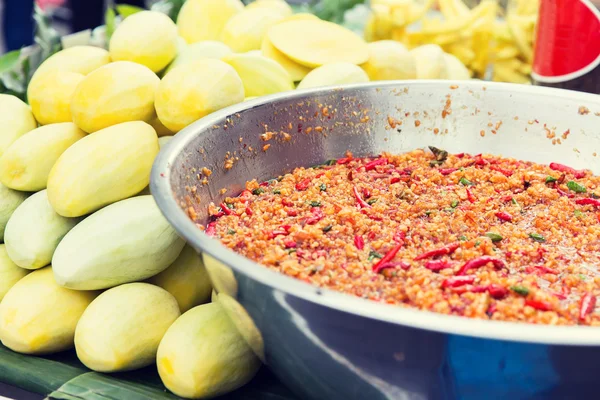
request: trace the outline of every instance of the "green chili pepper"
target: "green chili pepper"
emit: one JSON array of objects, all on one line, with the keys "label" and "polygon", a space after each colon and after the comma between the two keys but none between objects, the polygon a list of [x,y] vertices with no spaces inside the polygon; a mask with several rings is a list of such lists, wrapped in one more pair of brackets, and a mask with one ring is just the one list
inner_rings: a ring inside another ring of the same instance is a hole
[{"label": "green chili pepper", "polygon": [[466,236],[465,235],[461,235],[457,238],[461,241],[465,241],[468,240]]},{"label": "green chili pepper", "polygon": [[332,228],[334,226],[330,225],[328,225],[323,228],[322,229],[322,230],[324,233],[329,232]]},{"label": "green chili pepper", "polygon": [[321,202],[319,201],[310,201],[310,206],[313,207],[321,207]]},{"label": "green chili pepper", "polygon": [[481,243],[480,241],[476,241],[475,243],[475,247],[479,246]]},{"label": "green chili pepper", "polygon": [[376,198],[372,198],[374,199],[370,199],[366,202],[370,205],[372,205],[378,201],[378,199]]},{"label": "green chili pepper", "polygon": [[279,189],[275,189],[274,191],[273,189],[273,194],[281,194],[281,191]]},{"label": "green chili pepper", "polygon": [[474,184],[466,178],[462,177],[459,181],[459,183],[465,186],[473,186]]},{"label": "green chili pepper", "polygon": [[557,179],[551,176],[547,176],[545,180],[545,183],[552,183],[557,182]]},{"label": "green chili pepper", "polygon": [[228,229],[227,234],[232,235],[236,234],[236,230],[230,229]]},{"label": "green chili pepper", "polygon": [[523,286],[511,286],[510,289],[516,293],[523,296],[527,296],[529,293],[529,289]]},{"label": "green chili pepper", "polygon": [[369,254],[368,261],[372,261],[374,258],[378,258],[379,259],[383,258],[383,255],[373,250],[371,250]]},{"label": "green chili pepper", "polygon": [[584,217],[584,213],[583,213],[579,210],[575,210],[574,213],[575,217],[580,218]]},{"label": "green chili pepper", "polygon": [[259,195],[265,192],[265,190],[261,187],[257,188],[252,191],[252,194],[257,195]]},{"label": "green chili pepper", "polygon": [[459,201],[457,200],[455,200],[451,202],[451,206],[452,208],[456,208],[459,204]]},{"label": "green chili pepper", "polygon": [[574,181],[569,181],[568,183],[567,181],[567,186],[570,190],[575,192],[578,193],[584,193],[587,191],[585,187],[585,186],[582,185]]},{"label": "green chili pepper", "polygon": [[530,232],[529,237],[538,242],[544,242],[546,241],[545,237],[540,234],[536,233],[531,233]]},{"label": "green chili pepper", "polygon": [[498,242],[502,240],[503,238],[500,234],[492,232],[489,232],[485,234],[488,238],[490,238],[492,242]]}]

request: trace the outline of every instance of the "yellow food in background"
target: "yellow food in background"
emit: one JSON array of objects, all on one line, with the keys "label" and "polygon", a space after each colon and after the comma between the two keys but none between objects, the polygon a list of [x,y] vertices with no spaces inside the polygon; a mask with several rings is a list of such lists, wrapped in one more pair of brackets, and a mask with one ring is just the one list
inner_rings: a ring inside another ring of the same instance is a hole
[{"label": "yellow food in background", "polygon": [[174,22],[164,13],[153,11],[141,11],[128,17],[121,22],[111,37],[109,45],[110,58],[114,61],[130,61],[144,65],[154,72],[162,71],[177,55],[178,37],[177,27]]},{"label": "yellow food in background", "polygon": [[416,79],[417,75],[417,71],[416,62],[414,56],[407,50],[405,46],[398,42],[390,40],[383,40],[374,42],[368,44],[369,54],[369,58],[367,62],[361,65],[371,80],[377,80]]},{"label": "yellow food in background", "polygon": [[98,296],[83,313],[75,331],[75,347],[79,360],[90,369],[101,372],[114,372],[131,370],[147,366],[155,362],[158,346],[169,326],[181,315],[175,298],[162,288],[146,283],[130,283],[110,289]]},{"label": "yellow food in background", "polygon": [[60,287],[54,280],[51,267],[48,267],[31,272],[16,283],[6,294],[0,304],[0,339],[4,345],[14,351],[29,354],[47,354],[67,350],[73,348],[75,329],[82,314],[98,293],[91,291],[77,291]]},{"label": "yellow food in background", "polygon": [[178,318],[167,331],[158,347],[157,364],[160,377],[165,386],[176,395],[189,398],[208,398],[227,393],[245,384],[252,379],[260,367],[260,361],[238,331],[219,303],[209,303],[191,309]]},{"label": "yellow food in background", "polygon": [[29,195],[29,193],[21,192],[10,189],[1,184],[0,185],[0,242],[4,242],[4,234],[6,225],[15,210]]},{"label": "yellow food in background", "polygon": [[118,61],[99,68],[86,76],[76,88],[72,98],[71,109],[74,123],[83,130],[90,133],[124,122],[133,121],[149,121],[155,116],[154,107],[155,93],[160,80],[150,69],[139,64],[127,61]]},{"label": "yellow food in background", "polygon": [[446,65],[446,75],[447,79],[456,80],[467,80],[471,78],[471,74],[469,70],[464,66],[458,58],[451,54],[444,53],[444,61]]},{"label": "yellow food in background", "polygon": [[174,132],[173,132],[163,125],[159,118],[157,117],[156,117],[151,120],[148,123],[155,131],[159,139],[164,136],[170,136],[174,135]]},{"label": "yellow food in background", "polygon": [[48,183],[48,196],[53,207],[59,214],[68,217],[79,217],[112,203],[134,195],[148,185],[152,164],[159,150],[158,139],[153,128],[145,122],[135,121],[115,125],[79,140],[65,151],[59,158],[50,172]]},{"label": "yellow food in background", "polygon": [[368,82],[369,78],[365,72],[357,65],[345,62],[337,62],[323,65],[309,72],[296,88],[299,89],[304,89],[332,85],[337,85]]},{"label": "yellow food in background", "polygon": [[239,0],[187,0],[183,5],[177,19],[177,24],[179,33],[189,44],[205,40],[219,40],[221,36],[224,26],[231,17],[244,10],[244,4]]},{"label": "yellow food in background", "polygon": [[15,211],[8,222],[5,231],[5,240],[6,250],[11,260],[21,268],[32,269],[38,269],[50,264],[53,255],[59,243],[66,234],[79,222],[79,218],[68,218],[58,215],[51,206],[48,200],[47,191],[43,190],[34,194],[24,201]]},{"label": "yellow food in background", "polygon": [[278,12],[284,17],[288,17],[292,16],[293,10],[285,0],[256,0],[247,5],[246,9],[264,8],[273,10]]},{"label": "yellow food in background", "polygon": [[367,61],[369,57],[369,50],[364,40],[351,31],[337,24],[316,19],[296,19],[276,24],[268,30],[268,39],[275,48],[294,61],[304,66],[313,68],[332,62],[347,62],[355,64],[361,64]]},{"label": "yellow food in background", "polygon": [[210,299],[212,288],[208,274],[200,257],[191,246],[186,245],[181,252],[179,256],[167,269],[150,279],[149,282],[166,290],[174,296],[182,313],[187,311],[193,307],[208,302]]},{"label": "yellow food in background", "polygon": [[11,189],[26,191],[38,191],[46,188],[49,173],[55,162],[65,150],[77,141],[85,136],[84,132],[71,122],[46,125],[33,130],[20,137],[10,146],[0,158],[0,182]]},{"label": "yellow food in background", "polygon": [[15,96],[3,94],[0,94],[0,157],[10,145],[21,136],[37,127],[37,123],[29,106]]},{"label": "yellow food in background", "polygon": [[311,70],[311,68],[301,65],[292,60],[274,47],[271,43],[267,35],[264,36],[261,48],[262,55],[275,61],[283,67],[288,73],[294,82],[302,80]]},{"label": "yellow food in background", "polygon": [[165,75],[174,68],[185,63],[207,58],[216,59],[222,59],[233,52],[226,44],[216,41],[205,41],[197,42],[189,45],[179,54],[177,56],[169,66],[165,72]]},{"label": "yellow food in background", "polygon": [[203,59],[184,64],[169,72],[161,81],[157,89],[155,104],[157,114],[161,122],[171,131],[178,132],[193,122],[213,112],[223,108],[244,101],[244,91],[243,82],[233,67],[222,61],[211,59]]},{"label": "yellow food in background", "polygon": [[260,96],[277,93],[294,89],[294,84],[289,74],[282,66],[272,59],[259,55],[254,55],[247,53],[242,54],[233,54],[226,56],[223,60],[233,67],[240,77],[243,83],[245,96],[249,97]]},{"label": "yellow food in background", "polygon": [[86,75],[106,64],[110,63],[110,57],[107,50],[93,46],[75,46],[60,51],[50,57],[39,66],[34,75],[41,75],[47,72],[56,70],[72,72]]},{"label": "yellow food in background", "polygon": [[29,270],[18,267],[15,263],[10,260],[6,251],[5,245],[0,244],[0,302],[1,302],[6,293],[22,278],[30,272]]},{"label": "yellow food in background", "polygon": [[130,282],[145,280],[167,269],[179,256],[185,244],[161,213],[152,196],[146,195],[133,197],[107,206],[86,218],[68,233],[59,244],[52,259],[53,268],[56,281],[62,286],[79,290],[91,290],[108,288]]},{"label": "yellow food in background", "polygon": [[220,39],[224,43],[235,52],[245,52],[260,49],[263,39],[270,27],[285,17],[279,11],[266,8],[255,8],[253,9],[246,9],[233,17],[228,21],[223,30]]},{"label": "yellow food in background", "polygon": [[447,73],[443,50],[438,45],[432,44],[428,44],[417,47],[410,51],[416,63],[417,79],[446,79]]}]

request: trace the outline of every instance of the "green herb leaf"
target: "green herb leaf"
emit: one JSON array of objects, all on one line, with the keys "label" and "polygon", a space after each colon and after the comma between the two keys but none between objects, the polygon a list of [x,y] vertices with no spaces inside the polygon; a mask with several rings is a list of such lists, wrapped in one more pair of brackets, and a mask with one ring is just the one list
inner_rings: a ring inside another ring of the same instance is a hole
[{"label": "green herb leaf", "polygon": [[17,66],[21,52],[21,50],[15,50],[0,56],[0,74],[10,71]]},{"label": "green herb leaf", "polygon": [[575,192],[578,193],[584,193],[587,191],[585,187],[585,186],[582,185],[574,181],[569,181],[568,183],[567,181],[567,186],[570,190]]},{"label": "green herb leaf", "polygon": [[133,5],[127,4],[117,4],[115,7],[118,14],[124,19],[132,15],[141,11],[144,11],[144,8],[141,8]]},{"label": "green herb leaf", "polygon": [[542,243],[546,241],[545,237],[540,234],[536,233],[530,233],[529,236],[532,239],[538,242],[542,242]]},{"label": "green herb leaf", "polygon": [[275,189],[274,191],[273,189],[273,194],[281,194],[281,191],[279,189]]},{"label": "green herb leaf", "polygon": [[502,240],[503,238],[500,234],[492,232],[489,232],[485,234],[488,238],[490,238],[492,242],[498,242]]},{"label": "green herb leaf", "polygon": [[461,241],[465,241],[468,240],[466,236],[465,235],[461,235],[457,238]]},{"label": "green herb leaf", "polygon": [[459,183],[465,186],[473,186],[474,184],[466,178],[462,177],[459,181]]},{"label": "green herb leaf", "polygon": [[334,226],[330,225],[328,225],[323,228],[322,229],[322,230],[324,233],[329,232],[332,228]]},{"label": "green herb leaf", "polygon": [[227,234],[232,235],[236,234],[236,230],[230,229],[228,229]]},{"label": "green herb leaf", "polygon": [[104,21],[106,29],[105,33],[106,35],[107,40],[109,40],[114,32],[116,28],[116,11],[111,7],[107,7],[104,18]]},{"label": "green herb leaf", "polygon": [[378,258],[379,259],[383,258],[383,255],[373,250],[371,250],[369,254],[368,261],[372,261],[374,258]]},{"label": "green herb leaf", "polygon": [[545,183],[552,183],[557,182],[557,179],[551,176],[547,176],[545,180]]},{"label": "green herb leaf", "polygon": [[427,210],[429,211],[425,211],[425,215],[429,216],[430,215],[435,212],[432,210]]},{"label": "green herb leaf", "polygon": [[454,200],[453,202],[452,200],[451,206],[452,208],[456,208],[459,204],[459,201],[458,200]]},{"label": "green herb leaf", "polygon": [[265,191],[262,187],[260,187],[255,189],[251,192],[255,195],[259,195],[266,192]]},{"label": "green herb leaf", "polygon": [[320,191],[326,191],[327,189],[327,188],[326,184],[322,183],[321,185],[320,183],[319,189],[320,187]]},{"label": "green herb leaf", "polygon": [[516,285],[518,286],[511,286],[510,289],[511,290],[518,294],[523,296],[527,296],[529,293],[529,289],[526,287]]},{"label": "green herb leaf", "polygon": [[378,201],[378,199],[377,198],[374,198],[367,200],[367,203],[370,205],[372,205]]},{"label": "green herb leaf", "polygon": [[310,201],[310,206],[313,207],[321,207],[321,202],[319,201]]},{"label": "green herb leaf", "polygon": [[479,246],[481,243],[480,241],[476,241],[475,243],[475,247]]}]

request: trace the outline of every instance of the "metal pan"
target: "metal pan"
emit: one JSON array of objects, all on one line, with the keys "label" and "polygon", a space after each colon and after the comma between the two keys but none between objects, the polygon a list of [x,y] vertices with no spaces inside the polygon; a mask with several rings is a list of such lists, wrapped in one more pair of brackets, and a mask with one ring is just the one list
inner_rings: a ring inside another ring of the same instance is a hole
[{"label": "metal pan", "polygon": [[[600,150],[600,96],[543,88],[479,82],[413,81],[368,84],[294,92],[246,102],[207,116],[179,133],[161,152],[152,171],[151,189],[161,210],[178,231],[202,255],[220,299],[251,346],[281,380],[306,399],[540,399],[595,398],[600,385],[596,370],[600,363],[600,329],[585,327],[556,327],[468,319],[385,305],[319,288],[265,268],[225,248],[218,241],[203,234],[187,215],[196,215],[200,224],[206,221],[208,204],[239,193],[248,179],[269,180],[298,166],[309,166],[343,156],[348,149],[356,156],[374,155],[384,151],[399,153],[431,145],[453,152],[491,153],[544,163],[553,161],[600,172],[596,155]],[[289,133],[290,139],[263,141],[260,135],[267,131]],[[212,172],[203,185],[202,167]]]}]

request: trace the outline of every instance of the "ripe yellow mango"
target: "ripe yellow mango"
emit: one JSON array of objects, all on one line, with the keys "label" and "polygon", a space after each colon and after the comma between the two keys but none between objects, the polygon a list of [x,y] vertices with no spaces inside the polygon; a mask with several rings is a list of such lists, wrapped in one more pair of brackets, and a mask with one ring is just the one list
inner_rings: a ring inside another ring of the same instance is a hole
[{"label": "ripe yellow mango", "polygon": [[216,302],[198,306],[186,312],[173,323],[164,336],[158,348],[157,363],[159,374],[164,385],[178,396],[189,398],[204,398],[215,397],[232,391],[244,385],[253,378],[260,367],[261,363],[252,350],[240,334],[220,304]]},{"label": "ripe yellow mango", "polygon": [[189,44],[205,40],[219,40],[224,26],[230,18],[244,9],[243,3],[239,0],[187,0],[182,7],[178,16],[177,23],[179,33]]},{"label": "ripe yellow mango", "polygon": [[75,330],[75,345],[78,358],[90,369],[102,372],[111,372],[131,370],[146,366],[155,362],[158,346],[169,326],[181,315],[175,298],[162,288],[146,283],[130,283],[107,290],[95,299],[84,312]]},{"label": "ripe yellow mango", "polygon": [[412,55],[404,45],[396,41],[390,40],[382,40],[374,42],[368,44],[369,52],[369,59],[362,67],[368,75],[371,80],[397,80],[416,79],[417,75],[416,61]]},{"label": "ripe yellow mango", "polygon": [[133,121],[149,121],[155,116],[154,107],[155,92],[160,80],[151,70],[142,65],[127,61],[118,61],[99,68],[86,76],[77,87],[72,95],[71,110],[74,123],[83,130],[89,133],[124,122]]},{"label": "ripe yellow mango", "polygon": [[212,59],[203,59],[184,64],[172,70],[161,80],[156,93],[155,109],[160,120],[170,131],[176,132],[208,114],[223,108],[244,101],[244,88],[241,78],[233,68],[223,61]]},{"label": "ripe yellow mango", "polygon": [[239,53],[260,49],[263,39],[270,27],[285,17],[279,11],[266,8],[255,8],[253,9],[246,9],[240,13],[232,17],[227,23],[224,28],[220,39],[235,52]]},{"label": "ripe yellow mango", "polygon": [[326,64],[311,71],[306,76],[299,84],[297,88],[300,89],[304,89],[332,85],[336,85],[368,82],[369,78],[365,72],[361,68],[354,64],[343,62],[335,63]]},{"label": "ripe yellow mango", "polygon": [[150,194],[131,198],[110,205],[98,211],[85,219],[69,232],[58,245],[52,260],[53,269],[56,281],[64,287],[81,290],[91,290],[108,288],[125,283],[147,279],[165,270],[177,259],[185,243],[177,234],[164,217]]},{"label": "ripe yellow mango", "polygon": [[58,214],[67,217],[80,217],[107,205],[134,195],[148,185],[152,164],[159,150],[158,138],[153,128],[145,122],[135,121],[122,123],[102,130],[81,139],[66,150],[56,162],[49,175],[47,188],[49,201]]},{"label": "ripe yellow mango", "polygon": [[24,201],[15,211],[8,222],[5,231],[5,239],[6,249],[11,260],[20,267],[28,269],[38,269],[50,264],[54,252],[62,238],[79,222],[79,218],[68,218],[58,215],[49,203],[46,189],[34,194]]},{"label": "ripe yellow mango", "polygon": [[54,164],[63,152],[74,143],[85,136],[84,132],[71,122],[65,122],[43,126],[33,130],[17,139],[5,152],[0,158],[0,182],[11,189],[26,191],[38,191],[46,188],[49,173]]},{"label": "ripe yellow mango", "polygon": [[201,59],[209,58],[214,59],[222,59],[226,56],[232,53],[232,51],[229,47],[222,43],[217,41],[208,40],[206,41],[197,42],[189,45],[180,53],[177,56],[169,66],[165,72],[165,75],[174,68],[185,63]]},{"label": "ripe yellow mango", "polygon": [[260,55],[246,54],[232,54],[224,58],[224,61],[233,67],[239,75],[243,83],[245,96],[250,97],[254,97],[277,93],[294,89],[294,84],[290,76],[286,70],[274,60]]},{"label": "ripe yellow mango", "polygon": [[109,52],[104,49],[93,46],[74,46],[60,51],[45,60],[36,71],[34,75],[43,74],[50,71],[56,70],[73,72],[85,75],[110,62]]},{"label": "ripe yellow mango", "polygon": [[18,98],[12,95],[0,94],[0,125],[3,129],[0,129],[0,157],[8,147],[19,137],[37,127],[37,123],[29,107],[22,101]]},{"label": "ripe yellow mango", "polygon": [[85,310],[98,293],[93,291],[76,291],[61,287],[54,281],[51,266],[32,272],[17,282],[6,294],[0,304],[0,339],[4,345],[14,351],[27,354],[47,354],[66,350],[73,347],[75,330],[78,321]]},{"label": "ripe yellow mango", "polygon": [[157,135],[160,138],[164,136],[170,136],[174,135],[174,132],[173,132],[164,126],[158,117],[156,117],[147,123],[153,128],[154,128]]},{"label": "ripe yellow mango", "polygon": [[176,260],[167,269],[150,279],[149,283],[159,286],[171,293],[176,299],[182,313],[187,311],[191,308],[209,301],[212,288],[208,274],[200,257],[191,246],[186,245]]},{"label": "ripe yellow mango", "polygon": [[162,71],[177,55],[178,35],[176,24],[166,14],[155,11],[141,11],[128,17],[120,23],[110,39],[109,48],[110,57],[114,61],[130,61],[144,65],[154,72]]},{"label": "ripe yellow mango", "polygon": [[29,195],[29,193],[21,192],[10,189],[1,184],[0,185],[0,242],[4,242],[4,236],[5,228],[10,218],[16,209]]},{"label": "ripe yellow mango", "polygon": [[288,73],[294,82],[302,80],[312,69],[297,63],[275,48],[270,41],[266,34],[261,45],[261,51],[263,55],[279,63]]},{"label": "ripe yellow mango", "polygon": [[6,251],[5,245],[0,244],[0,302],[1,302],[6,293],[22,278],[30,272],[29,270],[18,267],[15,263],[10,260]]},{"label": "ripe yellow mango", "polygon": [[247,5],[246,9],[264,8],[273,10],[278,12],[284,17],[288,17],[292,15],[293,11],[287,2],[283,0],[256,0]]}]

